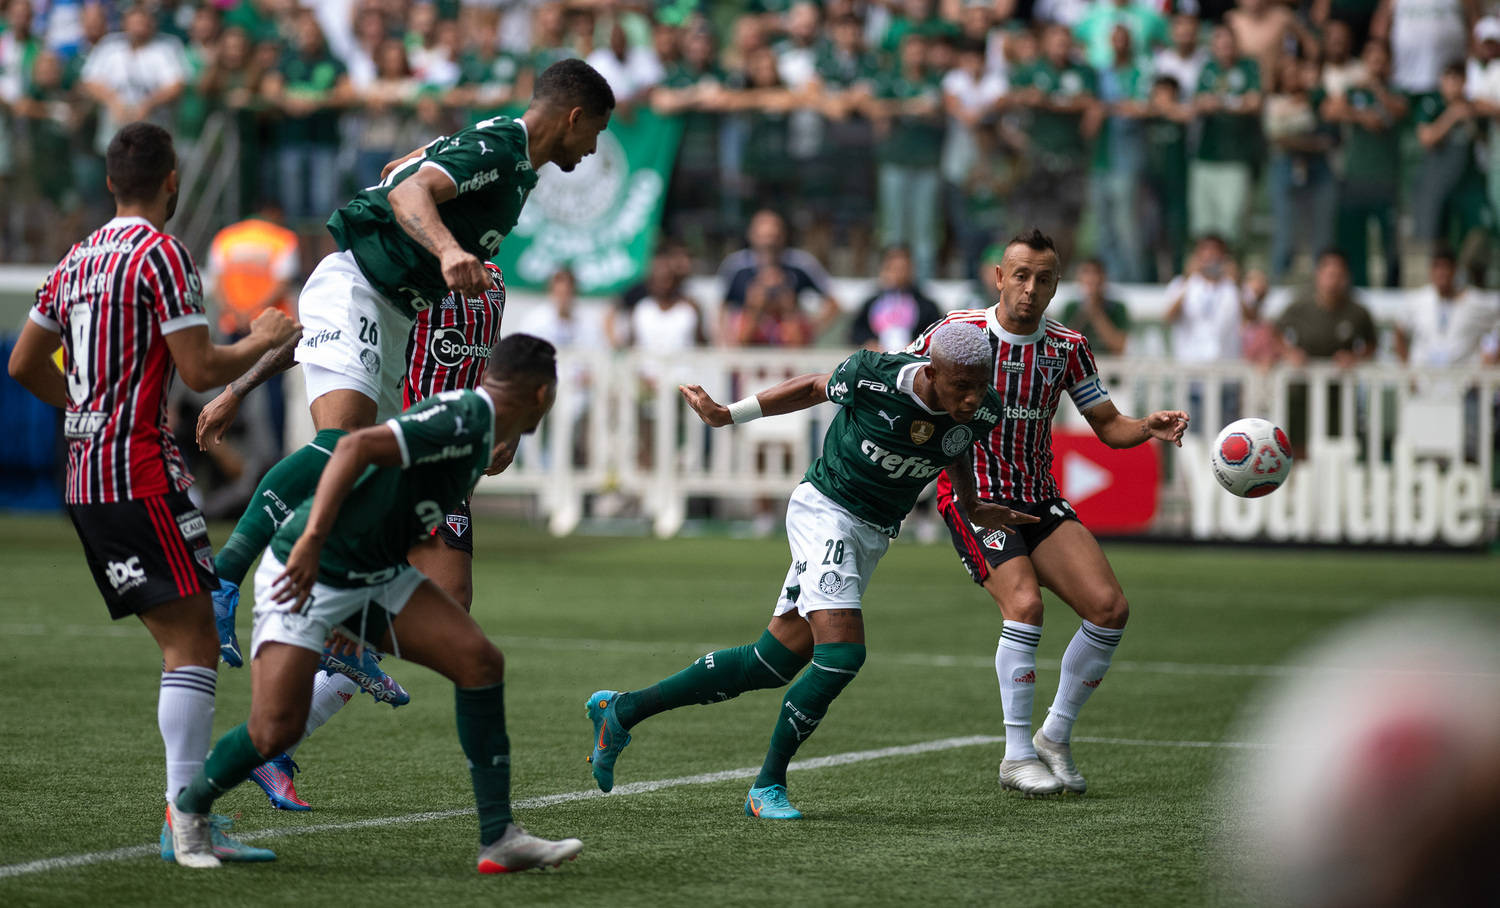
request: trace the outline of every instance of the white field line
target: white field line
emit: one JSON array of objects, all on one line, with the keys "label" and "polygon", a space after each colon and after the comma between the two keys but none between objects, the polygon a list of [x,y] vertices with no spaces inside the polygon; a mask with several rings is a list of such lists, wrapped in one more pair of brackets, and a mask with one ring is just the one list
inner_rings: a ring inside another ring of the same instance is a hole
[{"label": "white field line", "polygon": [[[608,794],[592,789],[517,799],[513,805],[516,809],[529,810],[578,801],[636,795],[685,786],[754,779],[761,768],[757,766],[618,785]],[[792,770],[822,769],[894,757],[917,755],[974,746],[1003,743],[1003,736],[975,735],[933,740],[914,744],[836,754],[794,761],[788,768]],[[242,841],[251,842],[298,835],[407,825],[474,815],[475,809],[470,807],[340,822],[249,831],[236,836]],[[103,851],[60,856],[0,866],[0,879],[159,855],[159,844],[154,843]],[[1258,746],[1247,742],[1161,741],[1138,739],[1080,737],[1073,737],[1073,742],[1107,745],[1238,749]]]}]

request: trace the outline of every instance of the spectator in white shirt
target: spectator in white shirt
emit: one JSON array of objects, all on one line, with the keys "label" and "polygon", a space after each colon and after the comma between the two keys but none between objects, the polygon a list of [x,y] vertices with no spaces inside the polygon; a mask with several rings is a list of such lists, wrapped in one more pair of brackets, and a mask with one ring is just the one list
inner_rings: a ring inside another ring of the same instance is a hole
[{"label": "spectator in white shirt", "polygon": [[[1171,327],[1172,358],[1181,363],[1204,364],[1241,360],[1241,326],[1247,315],[1238,281],[1238,266],[1230,256],[1227,242],[1221,237],[1210,234],[1199,238],[1186,273],[1173,279],[1166,288],[1168,304],[1164,319]],[[1216,431],[1218,425],[1238,416],[1240,395],[1238,385],[1227,383],[1220,386],[1218,420],[1204,419],[1199,424],[1202,431]],[[1189,412],[1203,413],[1204,391],[1202,382],[1189,383]]]},{"label": "spectator in white shirt", "polygon": [[110,140],[121,127],[135,121],[146,120],[164,126],[170,126],[170,107],[182,93],[187,73],[187,64],[181,43],[175,38],[158,34],[152,13],[143,6],[133,6],[124,13],[121,33],[108,36],[90,52],[81,74],[84,93],[103,108],[96,143],[96,150],[103,155]]},{"label": "spectator in white shirt", "polygon": [[627,108],[647,99],[650,90],[664,78],[665,72],[653,49],[649,47],[633,47],[628,44],[626,32],[619,22],[615,21],[610,27],[608,46],[597,48],[587,55],[586,62],[601,74],[609,84],[620,107]]},{"label": "spectator in white shirt", "polygon": [[1340,20],[1330,20],[1324,28],[1323,61],[1320,82],[1321,87],[1328,97],[1343,98],[1347,89],[1365,83],[1368,78],[1366,67],[1360,56],[1354,55],[1352,30],[1348,24]]},{"label": "spectator in white shirt", "polygon": [[1210,56],[1208,50],[1199,43],[1200,22],[1196,16],[1180,13],[1172,18],[1170,25],[1171,46],[1157,51],[1153,59],[1153,76],[1171,76],[1181,88],[1182,100],[1191,99],[1195,94],[1200,72]]},{"label": "spectator in white shirt", "polygon": [[1494,295],[1457,285],[1457,259],[1450,249],[1440,247],[1431,255],[1430,285],[1410,292],[1408,306],[1397,321],[1395,343],[1397,355],[1411,366],[1441,368],[1493,364],[1500,360],[1500,302]]}]

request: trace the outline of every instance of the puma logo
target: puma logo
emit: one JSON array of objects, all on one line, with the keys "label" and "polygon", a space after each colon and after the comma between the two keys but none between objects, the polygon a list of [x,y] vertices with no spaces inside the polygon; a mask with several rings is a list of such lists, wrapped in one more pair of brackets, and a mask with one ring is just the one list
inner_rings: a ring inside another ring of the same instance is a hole
[{"label": "puma logo", "polygon": [[484,140],[480,139],[479,141],[480,149],[482,155],[486,155],[490,153],[490,151],[487,146]]},{"label": "puma logo", "polygon": [[899,417],[889,415],[882,409],[877,413],[880,417],[887,421],[891,429],[894,430],[897,421]]}]

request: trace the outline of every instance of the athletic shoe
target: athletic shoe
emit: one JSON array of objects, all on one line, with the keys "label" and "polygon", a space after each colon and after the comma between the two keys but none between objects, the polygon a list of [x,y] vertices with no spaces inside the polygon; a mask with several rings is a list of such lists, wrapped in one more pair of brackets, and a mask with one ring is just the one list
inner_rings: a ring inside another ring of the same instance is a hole
[{"label": "athletic shoe", "polygon": [[612,690],[599,690],[590,695],[586,705],[587,716],[594,725],[594,746],[589,759],[592,774],[599,788],[605,792],[611,791],[614,784],[613,768],[620,753],[630,742],[632,738],[618,721],[615,704],[620,693]]},{"label": "athletic shoe", "polygon": [[1002,760],[999,769],[999,784],[1002,789],[1019,791],[1026,797],[1030,798],[1054,795],[1063,791],[1063,783],[1052,774],[1039,758],[1031,758],[1022,760]]},{"label": "athletic shoe", "polygon": [[483,874],[512,873],[542,867],[557,867],[566,860],[574,860],[583,849],[583,843],[574,837],[555,841],[543,839],[530,834],[518,824],[512,822],[507,825],[502,837],[479,851],[477,870]]},{"label": "athletic shoe", "polygon": [[[263,862],[275,860],[276,856],[272,851],[247,845],[229,837],[227,831],[233,827],[233,820],[229,817],[213,813],[210,817],[210,831],[214,855],[222,862]],[[175,861],[175,852],[173,837],[169,828],[169,823],[164,821],[160,838],[161,856],[164,861]]]},{"label": "athletic shoe", "polygon": [[287,754],[283,753],[273,758],[252,771],[251,778],[266,794],[273,808],[284,810],[304,812],[312,810],[312,806],[300,798],[294,787],[293,774],[301,770]]},{"label": "athletic shoe", "polygon": [[238,644],[235,628],[235,616],[240,594],[239,586],[221,578],[217,589],[211,592],[211,598],[220,645],[221,659],[232,667],[242,667],[243,661]]},{"label": "athletic shoe", "polygon": [[175,805],[169,802],[166,817],[168,828],[171,834],[173,859],[180,865],[197,869],[206,869],[220,866],[220,859],[216,856],[211,837],[212,829],[211,817],[207,814],[192,814],[180,811]]},{"label": "athletic shoe", "polygon": [[747,816],[763,819],[802,819],[802,813],[789,802],[787,787],[780,785],[772,785],[759,788],[752,787],[749,791],[744,809]]},{"label": "athletic shoe", "polygon": [[1044,736],[1039,729],[1033,739],[1033,745],[1040,759],[1055,778],[1059,780],[1066,791],[1082,794],[1086,791],[1086,781],[1077,768],[1072,757],[1069,743],[1055,742]]},{"label": "athletic shoe", "polygon": [[378,702],[390,704],[393,708],[403,706],[410,702],[410,695],[390,676],[380,667],[378,655],[372,647],[367,646],[359,647],[354,654],[336,653],[326,644],[320,666],[326,674],[341,673],[352,679]]}]

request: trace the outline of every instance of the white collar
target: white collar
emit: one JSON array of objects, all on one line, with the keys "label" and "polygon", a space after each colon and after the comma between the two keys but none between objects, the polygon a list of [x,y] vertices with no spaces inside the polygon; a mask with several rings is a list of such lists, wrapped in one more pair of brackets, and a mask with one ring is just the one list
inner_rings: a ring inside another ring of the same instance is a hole
[{"label": "white collar", "polygon": [[985,309],[986,322],[990,331],[1004,341],[1013,345],[1022,345],[1036,343],[1044,337],[1046,332],[1046,322],[1045,317],[1036,330],[1029,335],[1020,335],[1014,334],[1002,327],[998,320],[997,312],[999,303]]},{"label": "white collar", "polygon": [[897,383],[897,388],[905,393],[926,412],[931,415],[946,415],[946,411],[934,410],[927,405],[914,391],[914,378],[917,370],[927,362],[925,361],[916,361],[905,366],[898,372]]},{"label": "white collar", "polygon": [[148,220],[143,217],[137,216],[115,216],[99,229],[115,229],[133,226],[145,226],[154,230],[156,228]]}]

